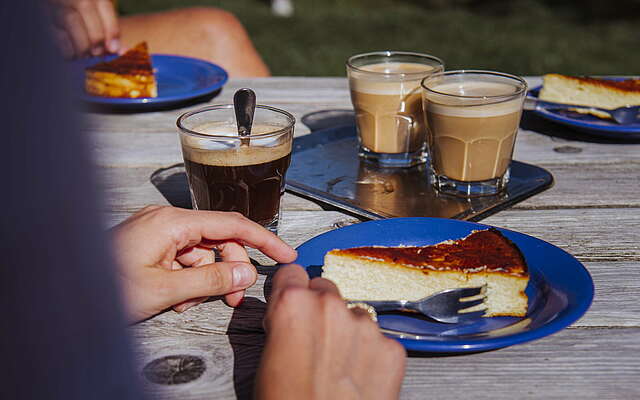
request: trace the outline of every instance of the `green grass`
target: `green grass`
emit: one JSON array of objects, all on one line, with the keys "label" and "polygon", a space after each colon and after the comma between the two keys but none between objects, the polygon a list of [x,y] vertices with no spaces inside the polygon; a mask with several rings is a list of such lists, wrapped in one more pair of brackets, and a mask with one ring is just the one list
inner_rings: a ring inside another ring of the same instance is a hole
[{"label": "green grass", "polygon": [[285,19],[271,15],[268,1],[248,0],[120,0],[120,11],[124,14],[153,11],[189,5],[205,5],[219,7],[235,13],[247,28],[256,46],[275,75],[301,76],[345,76],[344,61],[352,54],[377,50],[402,50],[428,53],[444,59],[448,69],[489,69],[523,75],[538,75],[550,72],[573,74],[640,74],[640,29],[640,15],[637,0],[612,1],[522,0],[294,0],[296,11],[293,17]]}]

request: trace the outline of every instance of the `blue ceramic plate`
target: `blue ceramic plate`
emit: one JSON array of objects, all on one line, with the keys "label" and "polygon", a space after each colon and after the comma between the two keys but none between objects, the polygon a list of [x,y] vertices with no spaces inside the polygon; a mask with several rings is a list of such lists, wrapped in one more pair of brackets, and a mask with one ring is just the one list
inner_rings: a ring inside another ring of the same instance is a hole
[{"label": "blue ceramic plate", "polygon": [[[409,314],[388,314],[378,316],[381,328],[410,333],[409,337],[395,337],[409,350],[428,352],[447,353],[474,352],[500,348],[541,338],[563,329],[579,319],[589,309],[594,293],[593,281],[583,265],[568,253],[546,242],[527,235],[503,229],[498,229],[521,249],[529,266],[530,282],[526,290],[529,299],[528,312],[525,318],[504,317],[480,318],[476,321],[464,324],[442,324]],[[463,238],[474,230],[487,229],[487,225],[455,220],[431,218],[397,218],[366,222],[341,228],[315,237],[298,247],[298,258],[296,262],[306,268],[311,277],[319,276],[325,253],[333,249],[373,245],[396,246],[401,245],[418,246],[435,244],[446,240]]]},{"label": "blue ceramic plate", "polygon": [[[548,120],[563,124],[592,136],[609,139],[634,140],[640,139],[640,123],[636,123],[627,125],[621,125],[609,120],[603,119],[590,115],[582,114],[566,110],[537,110],[533,112]],[[529,91],[529,96],[537,98],[540,90],[543,86],[539,86]]]},{"label": "blue ceramic plate", "polygon": [[[168,106],[212,94],[223,86],[229,78],[227,72],[219,66],[203,60],[193,58],[171,55],[152,55],[152,62],[155,70],[158,87],[158,98],[109,98],[89,95],[85,93],[80,82],[80,89],[83,94],[81,98],[86,102],[97,105],[121,108],[139,108],[143,107],[154,108],[161,106]],[[100,62],[115,58],[115,55],[110,57],[79,60],[74,62],[75,74],[82,83],[84,78],[84,68]]]}]

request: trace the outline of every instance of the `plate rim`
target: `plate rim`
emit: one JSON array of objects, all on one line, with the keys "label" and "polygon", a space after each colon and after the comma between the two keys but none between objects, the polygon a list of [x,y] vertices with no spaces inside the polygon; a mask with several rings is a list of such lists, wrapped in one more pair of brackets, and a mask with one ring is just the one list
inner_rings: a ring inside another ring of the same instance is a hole
[{"label": "plate rim", "polygon": [[[202,59],[191,57],[171,54],[157,53],[150,54],[154,65],[158,62],[168,59],[180,62],[200,65],[204,67],[214,74],[221,76],[220,80],[212,84],[187,93],[168,96],[160,96],[153,98],[149,97],[141,98],[115,98],[96,96],[83,92],[79,99],[91,104],[117,106],[126,106],[163,105],[192,99],[209,94],[223,87],[227,82],[229,78],[228,72],[219,65]],[[93,64],[85,64],[88,66]]]},{"label": "plate rim", "polygon": [[[299,263],[298,261],[301,257],[300,251],[304,246],[308,246],[315,240],[319,240],[339,230],[363,229],[359,226],[374,224],[383,224],[401,222],[432,224],[449,224],[466,226],[472,228],[494,228],[502,232],[508,232],[508,235],[517,236],[542,243],[555,249],[567,255],[575,262],[576,270],[582,277],[587,285],[574,292],[577,296],[575,305],[568,304],[560,311],[566,311],[565,315],[559,316],[537,328],[490,338],[472,339],[465,342],[461,341],[437,341],[390,337],[399,341],[407,350],[423,352],[442,353],[464,353],[485,351],[502,348],[531,341],[545,337],[558,332],[582,318],[592,304],[595,292],[594,282],[588,270],[580,261],[564,250],[539,238],[512,230],[474,222],[432,217],[403,217],[363,222],[343,227],[326,232],[309,239],[295,248],[299,255],[294,263]],[[309,272],[306,265],[300,265]],[[537,270],[543,272],[544,268]]]},{"label": "plate rim", "polygon": [[[566,117],[556,113],[546,110],[541,110],[537,109],[532,111],[537,115],[551,121],[582,130],[583,132],[596,133],[629,133],[633,134],[640,133],[640,124],[633,124],[638,126],[637,127],[627,126],[610,123],[607,125],[602,125],[581,121],[574,118]],[[542,84],[532,88],[527,91],[527,95],[539,99],[539,92],[543,86]],[[601,136],[597,136],[613,139],[626,139],[623,137]],[[616,77],[605,77],[604,78],[612,79]]]}]

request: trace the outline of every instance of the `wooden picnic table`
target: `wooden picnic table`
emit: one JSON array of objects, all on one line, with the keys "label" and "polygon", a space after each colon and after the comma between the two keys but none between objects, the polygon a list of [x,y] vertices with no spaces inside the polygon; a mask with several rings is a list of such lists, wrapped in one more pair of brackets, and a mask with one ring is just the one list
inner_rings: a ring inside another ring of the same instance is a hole
[{"label": "wooden picnic table", "polygon": [[[517,139],[514,159],[544,167],[555,176],[555,186],[546,191],[482,221],[535,236],[568,251],[584,263],[595,281],[596,295],[590,310],[568,329],[536,341],[488,352],[455,356],[409,356],[401,397],[405,399],[513,399],[534,398],[631,399],[640,397],[640,145],[591,142],[565,128],[528,116]],[[181,400],[211,398],[249,398],[264,339],[261,320],[265,307],[264,293],[273,262],[253,251],[251,256],[259,262],[260,279],[247,293],[248,297],[239,309],[231,309],[220,300],[210,301],[179,315],[170,311],[133,326],[131,331],[137,342],[137,356],[141,376],[147,391],[154,397]],[[88,129],[105,191],[104,203],[107,226],[113,226],[147,204],[170,204],[167,199],[184,198],[184,179],[165,180],[162,185],[152,183],[151,174],[182,162],[175,122],[181,113],[201,104],[168,111],[133,114],[90,114]],[[257,93],[259,102],[288,110],[297,117],[296,137],[310,131],[301,121],[303,116],[322,110],[351,110],[346,78],[282,78],[231,80],[211,103],[230,103],[235,89],[251,86]],[[349,215],[286,192],[284,197],[280,236],[294,247],[321,233],[360,221]],[[540,78],[529,78],[530,87],[539,84]]]}]

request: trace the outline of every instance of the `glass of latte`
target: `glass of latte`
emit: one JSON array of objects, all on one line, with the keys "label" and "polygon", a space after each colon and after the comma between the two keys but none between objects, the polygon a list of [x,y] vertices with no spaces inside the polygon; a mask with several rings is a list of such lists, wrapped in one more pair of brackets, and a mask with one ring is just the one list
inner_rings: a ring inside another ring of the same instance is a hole
[{"label": "glass of latte", "polygon": [[509,180],[509,169],[527,88],[526,82],[520,77],[497,72],[465,70],[444,72],[432,75],[422,80],[424,109],[428,130],[428,145],[435,186],[438,191],[465,197],[492,195],[500,193],[506,186]]},{"label": "glass of latte", "polygon": [[276,233],[280,214],[280,200],[285,188],[285,176],[290,163],[295,118],[289,112],[263,105],[257,105],[255,112],[251,135],[241,137],[238,132],[233,104],[211,106],[183,114],[177,121],[185,167],[190,189],[193,209],[201,210],[236,211]]},{"label": "glass of latte", "polygon": [[386,51],[356,55],[347,60],[347,71],[352,102],[355,110],[358,136],[360,146],[359,155],[366,160],[374,162],[383,167],[408,167],[426,162],[426,130],[422,107],[420,83],[422,79],[434,73],[443,71],[444,67],[443,61],[430,55],[408,52]]}]

